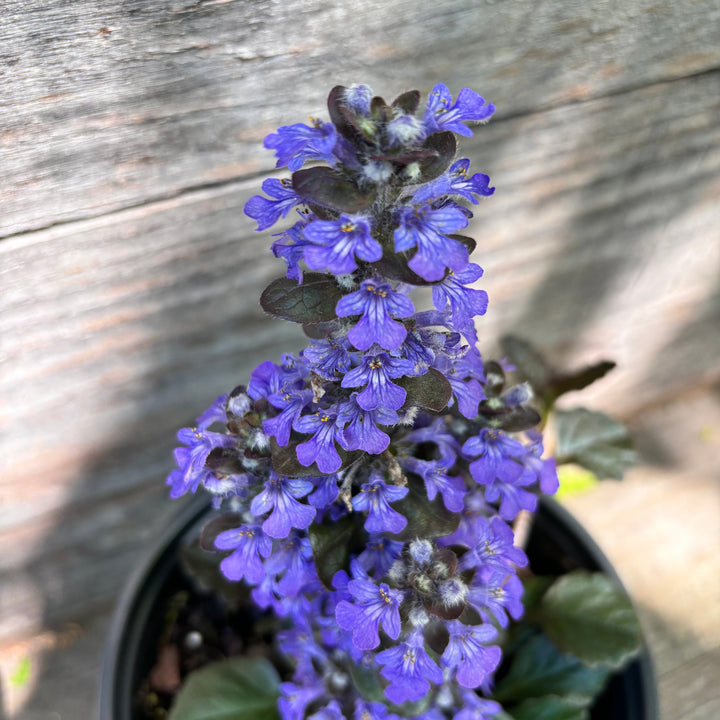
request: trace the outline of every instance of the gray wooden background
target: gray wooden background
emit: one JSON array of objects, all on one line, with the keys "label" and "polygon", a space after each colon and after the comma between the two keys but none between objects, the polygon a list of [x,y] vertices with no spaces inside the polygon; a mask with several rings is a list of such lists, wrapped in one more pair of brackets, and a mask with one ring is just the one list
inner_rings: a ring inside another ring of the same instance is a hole
[{"label": "gray wooden background", "polygon": [[718,584],[720,408],[720,3],[716,0],[446,0],[438,1],[142,0],[3,0],[0,23],[0,718],[40,719],[93,718],[99,656],[114,601],[135,562],[177,510],[163,490],[177,428],[189,423],[215,396],[244,381],[256,362],[302,346],[298,329],[262,316],[256,296],[284,267],[269,255],[269,234],[256,234],[241,208],[274,168],[261,139],[278,126],[325,114],[324,99],[331,86],[363,81],[388,98],[414,87],[427,92],[436,82],[478,90],[499,108],[493,120],[460,146],[476,170],[491,174],[497,194],[480,205],[471,226],[491,303],[479,327],[483,350],[490,356],[500,333],[512,330],[535,340],[556,361],[568,366],[606,356],[620,368],[581,399],[630,421],[647,463],[621,485],[611,484],[568,502],[612,557],[638,603],[659,674],[664,720],[709,720],[720,716],[720,588]]}]

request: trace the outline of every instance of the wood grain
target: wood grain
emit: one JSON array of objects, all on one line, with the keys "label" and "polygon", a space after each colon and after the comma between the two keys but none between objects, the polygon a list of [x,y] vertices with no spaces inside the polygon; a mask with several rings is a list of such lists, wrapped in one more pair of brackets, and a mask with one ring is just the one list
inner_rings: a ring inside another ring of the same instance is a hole
[{"label": "wood grain", "polygon": [[0,237],[171,196],[187,188],[210,185],[271,167],[259,141],[280,124],[305,120],[305,113],[321,114],[329,86],[364,81],[386,94],[416,86],[425,92],[441,80],[454,89],[472,86],[497,105],[499,119],[720,68],[720,45],[717,41],[720,7],[716,1],[623,0],[610,3],[500,2],[457,0],[346,3],[341,0],[302,2],[205,2],[201,0],[125,0],[115,3],[9,0],[0,17],[0,79],[0,157],[3,179],[0,189]]}]

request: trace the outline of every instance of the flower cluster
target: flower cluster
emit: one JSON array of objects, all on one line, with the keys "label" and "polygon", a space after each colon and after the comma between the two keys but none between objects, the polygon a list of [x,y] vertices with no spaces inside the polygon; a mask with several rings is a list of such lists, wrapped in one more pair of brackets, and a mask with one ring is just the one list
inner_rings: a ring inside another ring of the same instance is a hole
[{"label": "flower cluster", "polygon": [[[539,492],[552,493],[558,487],[553,461],[544,457],[528,386],[506,387],[503,366],[484,362],[476,346],[475,318],[485,313],[488,294],[474,286],[484,271],[469,259],[475,242],[460,234],[473,214],[466,205],[494,193],[486,174],[470,174],[468,159],[455,160],[456,134],[470,136],[469,123],[487,120],[495,109],[470,89],[461,90],[454,102],[446,86],[436,85],[422,109],[418,91],[406,92],[389,105],[364,85],[333,88],[328,99],[330,120],[283,126],[264,140],[291,177],[263,182],[264,194],[248,201],[245,211],[264,231],[296,209],[296,220],[278,235],[271,249],[287,263],[286,277],[273,282],[260,301],[267,312],[302,324],[310,344],[298,354],[259,364],[246,385],[218,398],[192,429],[181,430],[176,469],[167,478],[173,498],[202,487],[243,520],[215,537],[215,548],[226,553],[220,567],[225,577],[251,585],[254,602],[288,620],[278,645],[296,663],[293,677],[283,684],[279,707],[283,720],[390,720],[400,715],[431,720],[481,720],[497,714],[500,705],[487,698],[501,657],[497,632],[523,613],[517,569],[528,564],[523,551],[515,546],[511,524],[522,510],[533,511]],[[419,287],[431,287],[433,309],[418,310],[410,296]]]}]

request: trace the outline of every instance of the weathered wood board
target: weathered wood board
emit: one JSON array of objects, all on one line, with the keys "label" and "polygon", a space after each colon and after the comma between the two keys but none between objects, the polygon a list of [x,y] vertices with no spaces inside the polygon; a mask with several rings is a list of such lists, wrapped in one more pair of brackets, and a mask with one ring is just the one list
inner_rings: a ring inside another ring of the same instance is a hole
[{"label": "weathered wood board", "polygon": [[[276,126],[324,114],[324,96],[334,83],[366,82],[387,95],[413,87],[427,90],[437,82],[476,88],[499,107],[495,119],[460,146],[476,170],[489,173],[498,191],[478,207],[468,234],[475,235],[491,308],[479,324],[482,349],[491,355],[502,332],[516,331],[537,341],[554,361],[570,366],[607,356],[620,366],[584,399],[644,427],[648,407],[659,423],[691,388],[710,390],[720,375],[720,7],[716,1],[514,2],[273,2],[129,0],[111,4],[8,1],[0,16],[0,491],[0,711],[31,720],[55,711],[70,718],[93,714],[87,683],[93,676],[110,607],[135,560],[175,510],[163,491],[177,427],[190,422],[216,395],[243,381],[256,363],[302,346],[299,329],[262,316],[256,297],[284,267],[268,253],[269,234],[256,234],[241,209],[275,164],[261,139]],[[663,666],[664,720],[703,720],[703,708],[715,708],[711,683],[700,684],[697,698],[681,690],[690,674],[707,678],[718,632],[708,594],[693,593],[699,619],[674,636],[676,594],[667,598],[633,561],[623,579],[648,600],[651,635]],[[666,475],[649,487],[654,522],[678,504],[673,488],[690,457],[688,437],[657,431],[654,438]],[[604,511],[589,500],[574,507],[584,520],[598,514],[593,530],[609,538],[643,502],[642,479],[617,496],[603,488]],[[683,491],[685,518],[695,502],[713,503],[719,469],[707,462]],[[37,661],[30,689],[12,689],[7,678],[24,651]],[[714,572],[695,532],[685,544],[707,578]],[[674,665],[685,637],[702,636],[705,617],[706,642],[692,642]],[[708,429],[691,414],[693,434]],[[677,556],[672,567],[680,573],[687,559]],[[642,545],[650,553],[655,524]],[[622,563],[622,543],[610,551]]]},{"label": "weathered wood board", "polygon": [[416,87],[426,91],[441,80],[453,88],[471,86],[497,105],[500,119],[710,70],[720,66],[720,6],[716,0],[619,0],[601,3],[534,1],[447,0],[441,4],[427,0],[353,3],[342,0],[301,2],[172,0],[124,0],[114,3],[8,0],[0,16],[0,163],[2,170],[0,237],[174,195],[186,188],[222,182],[272,166],[259,141],[280,123],[304,121],[307,113],[321,113],[329,86],[365,81],[383,94]]}]

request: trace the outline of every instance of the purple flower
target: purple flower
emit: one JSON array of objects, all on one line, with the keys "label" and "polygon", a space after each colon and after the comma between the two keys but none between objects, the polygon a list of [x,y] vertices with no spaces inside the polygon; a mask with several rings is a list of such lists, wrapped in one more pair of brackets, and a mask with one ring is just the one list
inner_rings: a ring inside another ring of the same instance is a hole
[{"label": "purple flower", "polygon": [[293,190],[291,180],[287,179],[280,180],[273,178],[268,178],[262,184],[262,190],[274,200],[270,200],[260,195],[251,197],[243,208],[246,215],[257,221],[258,225],[257,231],[261,231],[275,224],[281,217],[285,217],[292,208],[305,201]]},{"label": "purple flower", "polygon": [[469,469],[474,479],[480,484],[486,485],[493,482],[496,477],[499,466],[505,459],[522,457],[525,453],[525,449],[521,443],[509,437],[503,431],[483,428],[478,435],[470,438],[464,443],[462,450],[468,457],[481,456],[469,465]]},{"label": "purple flower", "polygon": [[268,396],[268,401],[275,407],[282,410],[277,416],[263,420],[263,428],[266,433],[275,437],[279,446],[286,446],[289,440],[292,425],[300,415],[305,406],[312,401],[312,391],[303,389],[283,389]]},{"label": "purple flower", "polygon": [[313,507],[322,509],[327,507],[337,499],[339,492],[337,476],[332,474],[316,478],[306,478],[315,482],[315,491],[308,497],[308,501]]},{"label": "purple flower", "polygon": [[559,486],[559,481],[554,458],[542,459],[543,450],[542,435],[539,431],[529,430],[525,432],[532,443],[525,446],[527,453],[521,460],[524,466],[535,475],[541,491],[546,494],[551,495],[557,491]]},{"label": "purple flower", "polygon": [[442,372],[450,384],[454,397],[457,402],[459,412],[468,419],[473,419],[477,417],[479,404],[485,397],[484,391],[477,378],[470,377],[471,371],[464,357],[453,360],[444,355],[438,355],[434,363],[435,368]]},{"label": "purple flower", "polygon": [[301,283],[303,278],[303,273],[299,263],[304,259],[304,249],[309,244],[302,234],[302,228],[308,224],[305,218],[292,226],[285,231],[279,234],[279,239],[274,242],[271,247],[274,256],[282,258],[287,264],[286,278],[287,277]]},{"label": "purple flower", "polygon": [[494,503],[500,501],[500,514],[505,520],[512,521],[522,509],[532,512],[537,506],[537,496],[523,489],[525,487],[535,482],[535,475],[520,464],[511,459],[503,459],[496,470],[496,478],[485,486],[485,500]]},{"label": "purple flower", "polygon": [[445,546],[456,544],[465,545],[471,548],[477,541],[477,524],[480,517],[484,520],[495,510],[488,506],[484,498],[484,492],[478,490],[467,492],[464,498],[464,508],[460,515],[460,521],[458,527],[455,532],[450,535],[438,539],[438,544]]},{"label": "purple flower", "polygon": [[387,353],[382,352],[372,355],[364,355],[361,365],[351,370],[346,374],[341,383],[341,387],[357,387],[365,385],[365,389],[357,395],[357,403],[363,410],[373,410],[377,408],[396,410],[402,406],[407,394],[405,390],[391,382],[389,378],[398,378],[413,372],[413,364],[406,359],[390,357]]},{"label": "purple flower", "polygon": [[397,716],[389,713],[387,707],[380,703],[367,701],[360,698],[355,699],[355,709],[353,715],[354,720],[400,720]]},{"label": "purple flower", "polygon": [[465,122],[487,120],[495,110],[494,105],[485,103],[484,99],[472,90],[465,88],[459,92],[456,102],[452,105],[452,97],[446,85],[441,83],[435,86],[430,94],[423,119],[430,132],[451,131],[461,135],[469,137],[473,134],[471,130],[465,126]]},{"label": "purple flower", "polygon": [[241,527],[222,532],[215,539],[215,547],[221,550],[235,550],[232,554],[225,558],[220,564],[221,571],[230,581],[238,581],[244,578],[249,583],[254,585],[260,583],[265,576],[265,571],[261,557],[267,558],[271,554],[272,541],[258,525],[242,525]]},{"label": "purple flower", "polygon": [[451,271],[440,283],[433,285],[432,294],[435,307],[439,310],[444,310],[448,301],[450,304],[454,329],[461,331],[469,325],[473,325],[473,317],[486,313],[488,302],[488,297],[486,291],[466,287],[480,278],[484,272],[478,264],[470,263],[464,271],[457,273]]},{"label": "purple flower", "polygon": [[302,433],[313,433],[313,437],[309,440],[298,445],[296,451],[299,462],[306,467],[316,462],[321,473],[334,473],[341,467],[342,461],[335,447],[335,440],[341,441],[342,428],[336,424],[336,416],[332,413],[324,411],[319,411],[309,415],[300,416],[293,425],[294,429]]},{"label": "purple flower", "polygon": [[499,647],[493,646],[488,647],[482,644],[494,639],[497,635],[496,629],[491,625],[469,626],[457,621],[449,621],[446,626],[450,634],[450,639],[441,659],[443,665],[452,669],[456,669],[457,682],[462,686],[468,688],[475,688],[482,684],[496,669],[501,659],[501,651]]},{"label": "purple flower", "polygon": [[400,557],[404,544],[401,542],[389,539],[381,535],[371,535],[367,542],[365,550],[357,558],[358,562],[364,570],[369,573],[373,569],[373,576],[377,579],[382,578],[387,572],[395,561]]},{"label": "purple flower", "polygon": [[417,251],[408,263],[409,267],[427,281],[438,281],[444,277],[446,267],[458,273],[465,269],[468,263],[468,250],[462,243],[445,235],[465,227],[468,222],[467,216],[457,206],[449,205],[434,210],[429,204],[417,208],[411,207],[401,208],[398,214],[399,226],[394,230],[395,248],[397,253],[417,247]]},{"label": "purple flower", "polygon": [[197,428],[183,428],[177,434],[177,439],[188,447],[180,447],[173,451],[178,467],[170,473],[166,482],[171,488],[170,493],[171,498],[177,498],[189,491],[194,493],[199,483],[204,481],[209,472],[205,467],[205,461],[212,450],[219,447],[232,448],[235,442],[231,436]]},{"label": "purple flower", "polygon": [[399,606],[403,599],[402,591],[392,589],[385,583],[376,584],[371,581],[363,579],[353,579],[348,584],[348,589],[353,598],[354,603],[343,600],[337,604],[335,614],[339,626],[353,633],[353,644],[360,650],[369,650],[377,647],[380,642],[378,631],[381,624],[384,631],[393,639],[397,639],[401,628]]},{"label": "purple flower", "polygon": [[391,682],[385,689],[386,696],[394,703],[401,704],[406,701],[413,702],[424,697],[430,689],[430,683],[440,684],[443,680],[443,673],[425,651],[422,632],[416,631],[408,636],[407,640],[397,646],[381,652],[376,656],[377,663],[384,666],[381,674]]},{"label": "purple flower", "polygon": [[482,698],[475,692],[467,690],[462,693],[462,709],[453,716],[452,720],[494,720],[494,718],[502,709],[501,705],[494,701]]},{"label": "purple flower", "polygon": [[362,283],[360,290],[346,295],[337,302],[336,311],[338,317],[361,315],[361,320],[348,332],[348,338],[353,345],[360,350],[368,350],[375,342],[387,350],[395,350],[399,348],[406,336],[407,331],[403,324],[394,320],[393,317],[404,318],[411,316],[415,310],[412,302],[407,296],[393,291],[390,285],[373,280],[367,280]]},{"label": "purple flower", "polygon": [[[304,720],[306,708],[313,702],[320,697],[325,694],[325,689],[323,684],[319,678],[315,678],[313,682],[305,682],[301,684],[297,684],[285,682],[280,685],[281,696],[278,700],[278,708],[283,720]],[[297,657],[302,657],[301,653]]]},{"label": "purple flower", "polygon": [[324,379],[332,381],[336,379],[338,374],[344,374],[350,366],[350,359],[348,353],[348,344],[343,338],[337,339],[328,337],[326,341],[314,341],[312,345],[303,350],[302,355],[308,362],[312,371]]},{"label": "purple flower", "polygon": [[292,479],[280,477],[272,472],[263,489],[253,500],[250,509],[253,515],[259,516],[272,511],[269,517],[264,521],[262,526],[265,533],[274,538],[286,538],[292,528],[305,529],[312,523],[316,513],[316,509],[308,505],[298,502],[297,498],[303,497],[313,490],[313,484],[305,479]]},{"label": "purple flower", "polygon": [[247,391],[248,395],[254,400],[266,398],[270,395],[281,391],[283,380],[283,372],[281,368],[271,361],[264,361],[252,371]]},{"label": "purple flower", "polygon": [[461,477],[448,476],[447,471],[454,463],[454,459],[434,460],[430,461],[420,460],[410,456],[405,458],[401,462],[405,468],[419,475],[424,481],[427,494],[429,500],[434,500],[438,493],[442,496],[445,507],[452,512],[461,512],[464,507],[464,497],[467,491]]},{"label": "purple flower", "polygon": [[467,174],[470,163],[469,159],[459,159],[442,175],[436,179],[420,187],[415,193],[412,200],[413,204],[431,201],[441,198],[446,195],[458,195],[475,204],[479,202],[476,195],[488,197],[494,193],[495,188],[489,187],[489,176],[478,172],[469,179]]},{"label": "purple flower", "polygon": [[436,418],[428,426],[415,429],[406,435],[404,439],[407,442],[416,444],[427,443],[434,443],[437,447],[441,459],[455,461],[459,449],[457,439],[449,432],[445,421],[441,418]]},{"label": "purple flower", "polygon": [[336,129],[332,123],[324,123],[316,119],[312,119],[313,125],[309,126],[300,123],[278,128],[277,133],[269,134],[264,141],[264,147],[275,150],[277,161],[276,168],[287,165],[289,170],[293,172],[301,168],[306,159],[317,159],[324,160],[332,164],[334,160],[332,153],[336,137]]},{"label": "purple flower", "polygon": [[362,216],[342,215],[336,220],[328,221],[316,220],[308,224],[304,230],[304,237],[313,244],[305,246],[304,257],[309,268],[316,270],[327,270],[336,274],[351,273],[357,269],[356,257],[368,262],[375,262],[382,258],[382,247],[371,235],[370,219]]},{"label": "purple flower", "polygon": [[332,700],[325,706],[321,708],[310,716],[309,715],[308,720],[345,720],[345,717],[342,712],[337,700]]},{"label": "purple flower", "polygon": [[399,354],[409,360],[413,365],[413,370],[412,375],[423,375],[433,363],[435,359],[435,354],[433,347],[435,344],[435,337],[441,334],[424,329],[416,329],[408,332],[404,342],[399,350]]},{"label": "purple flower", "polygon": [[521,599],[523,591],[523,585],[516,575],[498,571],[490,568],[482,568],[476,574],[471,582],[467,596],[467,602],[476,608],[485,622],[489,622],[493,616],[503,628],[508,626],[508,613],[516,620],[522,616],[523,610]]},{"label": "purple flower", "polygon": [[[282,578],[276,582],[275,589],[285,598],[296,598],[305,584],[316,580],[315,566],[312,560],[312,549],[308,538],[299,536],[295,531],[280,543],[279,547],[265,563],[265,572],[277,577],[282,573]],[[308,603],[307,598],[303,598],[304,603]]]},{"label": "purple flower", "polygon": [[368,117],[370,114],[370,104],[374,94],[372,90],[369,86],[362,84],[354,84],[344,90],[343,99],[346,106],[355,113]]},{"label": "purple flower", "polygon": [[204,430],[211,426],[214,422],[227,423],[227,417],[225,405],[229,394],[223,394],[216,398],[210,407],[197,418],[196,423],[196,427],[200,430]]},{"label": "purple flower", "polygon": [[371,410],[364,410],[357,402],[357,393],[352,393],[347,402],[340,406],[337,419],[338,426],[342,428],[341,445],[348,451],[361,449],[371,454],[380,454],[388,447],[390,440],[389,435],[378,428],[376,424],[393,425],[398,422],[398,414],[392,410],[381,407]]},{"label": "purple flower", "polygon": [[510,526],[499,517],[495,516],[491,520],[481,517],[477,518],[475,526],[475,545],[459,560],[458,569],[462,571],[475,567],[485,568],[502,572],[512,571],[514,566],[523,567],[527,566],[528,560],[524,552],[514,545],[514,535]]},{"label": "purple flower", "polygon": [[402,531],[407,524],[407,519],[402,515],[390,507],[389,503],[397,501],[405,497],[408,492],[408,488],[388,485],[381,479],[376,479],[361,486],[361,491],[353,497],[352,502],[353,508],[357,511],[367,511],[368,515],[364,525],[365,529],[369,532],[388,532],[396,534]]}]

